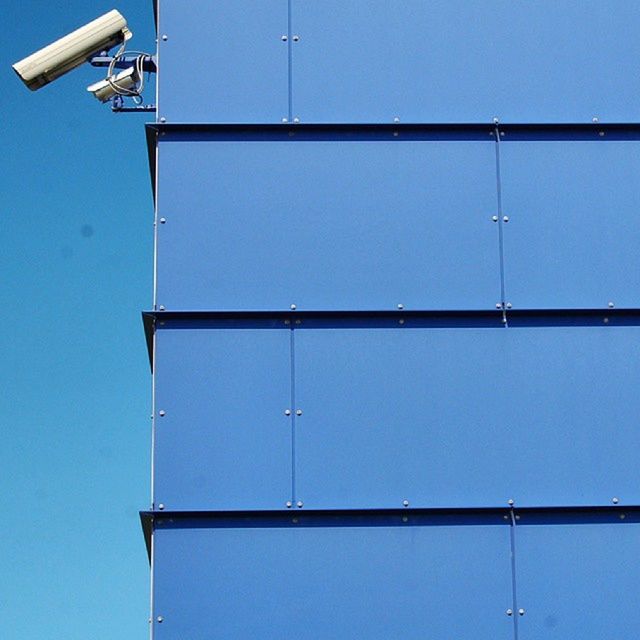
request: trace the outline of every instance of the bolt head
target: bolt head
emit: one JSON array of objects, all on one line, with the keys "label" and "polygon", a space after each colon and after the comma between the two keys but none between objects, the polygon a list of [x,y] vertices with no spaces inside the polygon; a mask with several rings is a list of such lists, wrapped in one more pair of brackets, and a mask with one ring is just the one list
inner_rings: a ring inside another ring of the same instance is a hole
[{"label": "bolt head", "polygon": [[297,124],[298,123],[300,123],[300,118],[298,117],[294,117],[293,122]]},{"label": "bolt head", "polygon": [[284,412],[284,413],[286,416],[290,416],[291,415],[291,411],[290,409],[286,409]]},{"label": "bolt head", "polygon": [[626,514],[622,513],[621,515],[620,513],[620,519],[623,520],[626,518]]},{"label": "bolt head", "polygon": [[167,41],[168,40],[168,36],[165,34],[162,35],[162,40],[165,41]]},{"label": "bolt head", "polygon": [[409,505],[409,501],[405,499],[404,501],[403,499],[403,503],[402,503],[404,507],[408,507]]},{"label": "bolt head", "polygon": [[514,500],[513,499],[509,499],[508,502],[508,503],[510,506],[514,504]]},{"label": "bolt head", "polygon": [[402,318],[400,319],[398,320],[400,321],[398,321],[400,325],[404,325],[405,324],[405,320]]},{"label": "bolt head", "polygon": [[284,35],[281,36],[281,40],[284,42],[286,42],[288,39],[287,35],[282,34]]},{"label": "bolt head", "polygon": [[163,410],[160,410],[159,412],[159,416],[164,417],[166,414],[167,413]]},{"label": "bolt head", "polygon": [[512,303],[508,302],[506,304],[506,308],[509,309],[513,308],[512,307]]},{"label": "bolt head", "polygon": [[592,120],[593,123],[595,123],[599,122],[599,118],[597,117],[593,117]]},{"label": "bolt head", "polygon": [[163,616],[157,616],[157,618],[156,619],[158,623],[162,623],[164,619]]},{"label": "bolt head", "polygon": [[161,224],[165,224],[166,222],[166,218],[162,217],[161,219],[160,217],[160,222]]},{"label": "bolt head", "polygon": [[166,122],[166,118],[164,117],[160,117],[160,121],[161,123],[165,123]]},{"label": "bolt head", "polygon": [[160,311],[164,311],[165,310],[165,306],[164,305],[160,305],[159,308]]},{"label": "bolt head", "polygon": [[298,501],[296,504],[296,505],[298,508],[302,508],[303,507],[303,503],[302,501]]},{"label": "bolt head", "polygon": [[404,309],[404,305],[402,304],[398,304],[397,307],[399,310],[403,310]]},{"label": "bolt head", "polygon": [[284,117],[281,120],[282,123],[286,123],[288,122],[288,118]]},{"label": "bolt head", "polygon": [[506,615],[508,616],[512,616],[513,614],[513,610],[511,609],[507,609],[506,611]]},{"label": "bolt head", "polygon": [[298,42],[300,39],[299,35],[294,35],[293,37],[293,41],[296,42]]},{"label": "bolt head", "polygon": [[615,497],[611,499],[613,504],[618,504],[619,502],[619,498]]},{"label": "bolt head", "polygon": [[500,303],[496,303],[495,307],[497,308],[495,309],[502,309],[502,304]]},{"label": "bolt head", "polygon": [[301,409],[297,409],[295,413],[296,413],[296,416],[300,416],[304,413],[303,412]]},{"label": "bolt head", "polygon": [[161,503],[158,505],[158,509],[160,510],[164,510],[165,506],[163,503]]},{"label": "bolt head", "polygon": [[503,216],[503,222],[508,223],[509,221],[509,217],[507,216]]},{"label": "bolt head", "polygon": [[498,222],[498,218],[499,219],[497,215],[493,215],[495,216],[491,216],[493,217],[491,218],[493,222]]},{"label": "bolt head", "polygon": [[493,123],[496,124],[500,123],[499,122],[499,118],[498,117],[494,117],[493,119]]},{"label": "bolt head", "polygon": [[522,608],[521,607],[518,611],[518,613],[521,617],[522,616],[525,614],[525,610]]},{"label": "bolt head", "polygon": [[287,501],[285,504],[286,508],[290,508],[292,507],[292,503],[291,501]]},{"label": "bolt head", "polygon": [[615,306],[614,302],[610,301],[608,304],[609,309],[610,308],[614,308]]},{"label": "bolt head", "polygon": [[290,307],[291,310],[296,310],[297,307],[296,304],[291,304]]},{"label": "bolt head", "polygon": [[398,123],[400,122],[400,118],[396,116],[397,117],[394,117],[393,121],[394,123]]}]

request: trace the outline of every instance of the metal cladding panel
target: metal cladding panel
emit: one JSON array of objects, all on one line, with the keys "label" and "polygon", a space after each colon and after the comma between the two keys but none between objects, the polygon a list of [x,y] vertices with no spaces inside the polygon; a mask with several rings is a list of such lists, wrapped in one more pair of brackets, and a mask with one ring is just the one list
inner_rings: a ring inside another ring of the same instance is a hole
[{"label": "metal cladding panel", "polygon": [[179,0],[162,0],[159,4],[158,46],[159,60],[158,87],[158,120],[182,123],[207,123],[280,122],[289,112],[288,84],[288,46],[280,38],[288,29],[287,0],[207,2],[203,1],[185,3]]},{"label": "metal cladding panel", "polygon": [[640,330],[636,328],[563,327],[422,329],[410,327],[410,320],[400,329],[304,329],[295,331],[295,398],[302,415],[296,418],[296,498],[312,509],[357,508],[401,508],[406,500],[409,507],[484,507],[506,505],[511,498],[520,506],[609,505],[616,496],[625,504],[640,503],[640,484],[636,470],[640,447],[637,417],[640,413]]},{"label": "metal cladding panel", "polygon": [[439,638],[511,640],[513,622],[503,614],[512,601],[510,561],[509,528],[503,525],[403,526],[398,515],[396,526],[303,526],[304,516],[297,514],[301,524],[283,528],[240,528],[231,524],[224,528],[206,528],[202,521],[193,522],[193,528],[173,529],[158,525],[154,534],[154,640],[185,638],[192,640],[288,638],[293,624],[295,638],[314,640],[325,638],[387,640],[401,635],[408,639]]},{"label": "metal cladding panel", "polygon": [[589,122],[596,116],[602,121],[635,122],[640,98],[640,85],[634,80],[640,55],[640,15],[635,1],[621,0],[614,7],[596,0],[577,2],[551,0],[529,3],[495,0],[483,3],[415,0],[326,0],[322,2],[292,1],[292,30],[300,39],[292,43],[293,114],[303,122],[392,122],[396,117],[402,122],[491,122],[496,115],[502,122]]},{"label": "metal cladding panel", "polygon": [[[640,525],[636,516],[614,514],[609,523],[598,522],[522,525],[516,527],[517,550],[516,554],[518,606],[525,610],[518,622],[520,640],[578,638],[589,640],[633,637],[640,624],[637,589],[640,578],[640,569],[637,561]],[[529,520],[524,514],[520,522],[525,523]]]},{"label": "metal cladding panel", "polygon": [[399,303],[410,309],[491,309],[501,299],[498,229],[490,220],[497,210],[495,152],[492,142],[376,142],[294,141],[196,142],[167,137],[159,146],[158,215],[167,221],[158,226],[157,304],[169,310],[241,310],[306,309],[396,309]]},{"label": "metal cladding panel", "polygon": [[504,212],[509,218],[509,223],[503,226],[506,298],[516,308],[606,308],[611,302],[617,307],[640,308],[640,270],[638,264],[640,193],[640,142],[601,142],[513,142],[500,145],[502,191]]},{"label": "metal cladding panel", "polygon": [[289,405],[291,392],[290,355],[290,330],[235,328],[215,329],[168,320],[156,333],[154,460],[154,505],[173,510],[206,510],[281,509],[291,497],[291,420],[283,414]]}]

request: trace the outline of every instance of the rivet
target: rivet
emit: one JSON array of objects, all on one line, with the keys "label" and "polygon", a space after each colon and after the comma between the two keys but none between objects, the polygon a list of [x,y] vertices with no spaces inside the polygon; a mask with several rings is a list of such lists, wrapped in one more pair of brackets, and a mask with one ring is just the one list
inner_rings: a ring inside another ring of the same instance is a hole
[{"label": "rivet", "polygon": [[495,305],[496,309],[502,309],[502,304],[500,303],[496,303]]},{"label": "rivet", "polygon": [[491,216],[493,217],[491,218],[493,222],[498,222],[498,216],[494,215],[495,216]]},{"label": "rivet", "polygon": [[296,42],[298,42],[300,39],[299,35],[294,35],[293,37],[293,41]]},{"label": "rivet", "polygon": [[166,122],[166,118],[165,117],[161,117],[160,119],[160,123],[164,123]]},{"label": "rivet", "polygon": [[286,123],[288,122],[288,118],[284,117],[281,120],[282,123]]},{"label": "rivet", "polygon": [[166,414],[165,410],[160,410],[159,412],[159,416],[162,417],[164,417]]},{"label": "rivet", "polygon": [[163,503],[161,503],[158,505],[158,509],[160,510],[164,510],[165,506]]},{"label": "rivet", "polygon": [[402,304],[398,304],[397,307],[399,310],[403,310],[404,309],[404,305]]},{"label": "rivet", "polygon": [[522,616],[525,614],[525,610],[522,608],[521,607],[518,611],[518,613],[521,617]]},{"label": "rivet", "polygon": [[284,412],[284,413],[286,416],[290,416],[291,415],[291,411],[290,409],[286,409]]},{"label": "rivet", "polygon": [[296,411],[296,415],[299,416],[303,415],[301,414],[303,413],[301,409],[297,409]]},{"label": "rivet", "polygon": [[303,507],[303,503],[302,501],[298,501],[296,504],[296,505],[298,508],[302,508]]},{"label": "rivet", "polygon": [[160,222],[161,224],[165,224],[166,222],[166,218],[162,217],[161,219],[160,217]]},{"label": "rivet", "polygon": [[292,507],[292,503],[291,501],[287,501],[285,504],[286,508],[290,508]]},{"label": "rivet", "polygon": [[503,218],[503,222],[507,223],[509,222],[509,218],[508,216],[504,216]]},{"label": "rivet", "polygon": [[159,308],[160,311],[164,311],[165,310],[165,306],[164,305],[160,305]]},{"label": "rivet", "polygon": [[508,616],[512,616],[513,614],[513,610],[511,609],[507,609],[506,611],[506,615]]},{"label": "rivet", "polygon": [[619,498],[615,497],[611,499],[613,504],[618,504],[619,502]]},{"label": "rivet", "polygon": [[614,302],[610,301],[608,304],[609,309],[610,308],[614,308]]},{"label": "rivet", "polygon": [[405,323],[405,319],[401,318],[403,319],[401,319],[398,321],[400,325],[404,325]]},{"label": "rivet", "polygon": [[293,122],[297,124],[298,123],[300,123],[300,118],[298,117],[294,117]]},{"label": "rivet", "polygon": [[402,503],[404,507],[408,507],[409,505],[409,501],[405,499],[404,501],[403,499],[403,503]]},{"label": "rivet", "polygon": [[165,41],[167,41],[168,40],[168,36],[165,34],[162,35],[162,40]]},{"label": "rivet", "polygon": [[394,117],[393,121],[394,123],[398,123],[400,122],[400,118],[396,116],[397,117]]},{"label": "rivet", "polygon": [[163,616],[157,616],[157,618],[156,619],[158,623],[162,623],[164,619]]},{"label": "rivet", "polygon": [[626,514],[622,513],[621,512],[620,516],[619,516],[621,520],[624,520],[626,518]]},{"label": "rivet", "polygon": [[514,504],[514,500],[513,499],[509,499],[508,502],[509,505],[513,505]]},{"label": "rivet", "polygon": [[297,307],[296,304],[291,304],[290,307],[291,310],[296,310]]},{"label": "rivet", "polygon": [[281,36],[281,40],[284,42],[286,42],[288,39],[287,35],[282,34],[284,35]]}]

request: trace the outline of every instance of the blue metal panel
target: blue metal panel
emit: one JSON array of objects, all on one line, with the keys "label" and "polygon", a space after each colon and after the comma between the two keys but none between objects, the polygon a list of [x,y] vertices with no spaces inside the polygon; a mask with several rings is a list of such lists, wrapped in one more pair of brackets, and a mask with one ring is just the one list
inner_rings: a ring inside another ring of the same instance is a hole
[{"label": "blue metal panel", "polygon": [[[525,526],[516,526],[517,550],[516,554],[518,601],[518,607],[524,609],[524,614],[518,621],[520,640],[580,638],[584,640],[601,640],[605,638],[633,638],[640,624],[640,611],[637,592],[640,573],[637,560],[640,529],[638,518],[623,514],[625,521],[617,513],[611,523],[573,523]],[[520,522],[527,523],[528,517],[522,514]]]},{"label": "blue metal panel", "polygon": [[640,48],[640,15],[635,1],[619,0],[614,8],[597,0],[524,2],[493,0],[486,2],[464,2],[409,0],[325,0],[321,2],[293,0],[292,30],[300,39],[293,43],[293,114],[305,122],[392,122],[397,116],[403,122],[489,122],[496,116],[507,122],[590,122],[594,116],[603,121],[636,121],[640,87],[636,79]]},{"label": "blue metal panel", "polygon": [[173,529],[157,524],[154,536],[154,640],[184,638],[195,640],[297,637],[301,640],[339,638],[343,640],[404,638],[409,639],[438,638],[512,640],[512,624],[503,611],[512,604],[508,527],[503,525],[462,525],[416,526],[401,523],[398,515],[396,526],[304,526],[302,516],[298,528],[226,526],[222,528],[208,528],[200,522],[192,522],[191,528]]},{"label": "blue metal panel", "polygon": [[291,497],[291,419],[284,415],[291,396],[290,357],[290,331],[282,329],[208,328],[205,323],[185,325],[177,321],[166,321],[165,326],[159,326],[156,336],[155,385],[154,504],[171,510],[244,509],[281,509]]},{"label": "blue metal panel", "polygon": [[517,142],[501,144],[501,171],[504,213],[510,218],[504,229],[506,298],[517,308],[606,308],[611,301],[617,307],[640,308],[640,270],[638,266],[640,191],[640,142],[606,142],[604,138],[602,142]]},{"label": "blue metal panel", "polygon": [[190,2],[187,8],[181,0],[161,0],[159,8],[159,28],[158,118],[168,122],[197,123],[224,122],[278,122],[289,113],[288,82],[288,43],[280,38],[288,29],[287,0],[204,2]]},{"label": "blue metal panel", "polygon": [[633,327],[550,327],[507,329],[412,329],[408,323],[395,329],[303,329],[295,331],[295,405],[303,412],[296,420],[296,499],[304,502],[304,508],[400,508],[406,499],[410,507],[476,507],[505,505],[510,498],[520,505],[608,505],[615,496],[625,503],[640,503],[640,484],[633,470],[640,455],[640,430],[636,429],[640,406],[640,329]]},{"label": "blue metal panel", "polygon": [[490,219],[497,209],[494,143],[473,142],[350,142],[292,141],[208,142],[182,141],[169,135],[159,145],[158,215],[167,221],[158,227],[157,303],[168,309],[206,310],[287,309],[294,303],[298,309],[396,309],[399,303],[410,309],[491,309],[500,299],[498,228]]}]

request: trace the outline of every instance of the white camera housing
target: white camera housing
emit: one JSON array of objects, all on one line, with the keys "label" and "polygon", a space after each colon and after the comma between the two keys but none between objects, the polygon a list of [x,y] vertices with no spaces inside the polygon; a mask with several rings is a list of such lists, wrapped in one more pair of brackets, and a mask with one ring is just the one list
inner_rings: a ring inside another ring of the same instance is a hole
[{"label": "white camera housing", "polygon": [[97,53],[108,49],[131,38],[132,34],[127,25],[126,19],[115,9],[109,12],[36,52],[13,65],[14,70],[29,89],[36,90],[84,63],[91,56]]},{"label": "white camera housing", "polygon": [[119,93],[122,95],[130,95],[130,92],[134,91],[139,81],[139,77],[135,67],[131,67],[106,79],[102,80],[87,87],[87,91],[91,92],[101,102],[106,102]]}]

